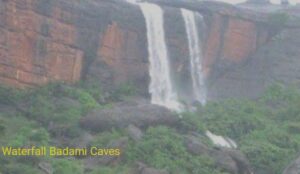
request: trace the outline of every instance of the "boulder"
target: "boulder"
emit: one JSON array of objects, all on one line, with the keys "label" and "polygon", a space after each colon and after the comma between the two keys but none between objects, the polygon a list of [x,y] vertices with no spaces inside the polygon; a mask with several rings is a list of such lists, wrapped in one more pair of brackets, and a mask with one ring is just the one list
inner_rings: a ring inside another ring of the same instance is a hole
[{"label": "boulder", "polygon": [[221,148],[220,151],[225,155],[230,156],[232,160],[234,160],[238,169],[238,173],[241,174],[251,174],[252,172],[252,170],[249,162],[245,155],[241,152],[237,150],[228,148]]},{"label": "boulder", "polygon": [[39,168],[46,174],[53,174],[54,170],[51,164],[46,162],[40,162],[38,165]]},{"label": "boulder", "polygon": [[125,128],[132,124],[138,127],[143,128],[156,125],[161,125],[176,126],[180,120],[178,116],[174,113],[165,108],[156,105],[148,104],[144,104],[142,105],[138,104],[137,106],[123,106],[119,105],[109,109],[96,109],[91,112],[81,119],[80,124],[83,128],[93,131],[100,131],[109,130],[113,127],[120,128]]},{"label": "boulder", "polygon": [[283,174],[300,174],[300,156],[299,158],[292,162],[283,172]]},{"label": "boulder", "polygon": [[204,144],[201,142],[199,138],[191,135],[189,135],[185,137],[185,145],[187,149],[188,152],[195,155],[207,155],[209,154],[211,150]]},{"label": "boulder", "polygon": [[[128,144],[128,137],[121,137],[121,138],[114,140],[113,140],[108,144],[107,148],[109,148],[120,149],[121,153],[122,156],[122,154],[126,148]],[[105,156],[102,158],[100,158],[100,163],[104,165],[113,164],[114,164],[118,163],[121,158],[119,157],[121,156]]]},{"label": "boulder", "polygon": [[92,134],[91,136],[91,134],[87,132],[83,132],[81,136],[80,136],[70,143],[71,147],[84,148],[88,147],[93,140],[94,138]]},{"label": "boulder", "polygon": [[215,161],[215,165],[219,168],[231,174],[239,174],[238,167],[237,163],[227,154],[226,154],[221,151],[217,150],[210,152],[210,155],[213,159]]},{"label": "boulder", "polygon": [[188,152],[194,155],[205,155],[211,157],[215,163],[216,167],[222,170],[231,174],[252,174],[251,166],[250,165],[247,159],[244,154],[243,154],[239,151],[235,149],[226,148],[222,147],[216,148],[210,148],[201,142],[200,138],[197,137],[192,135],[189,135],[185,137],[185,145],[187,149]]},{"label": "boulder", "polygon": [[228,148],[219,148],[214,150],[208,155],[211,156],[213,158],[217,167],[222,169],[227,172],[233,174],[252,174],[252,170],[249,162],[245,156],[244,154],[237,150]]},{"label": "boulder", "polygon": [[91,170],[100,165],[101,166],[114,165],[118,164],[118,163],[121,159],[122,154],[126,148],[128,144],[128,137],[121,137],[108,143],[107,148],[112,149],[120,149],[121,153],[121,156],[104,156],[94,157],[90,156],[84,159],[84,166],[86,170]]},{"label": "boulder", "polygon": [[128,132],[129,137],[135,141],[137,141],[141,140],[143,136],[143,132],[137,127],[131,124],[132,125],[129,125],[127,129],[127,134]]}]

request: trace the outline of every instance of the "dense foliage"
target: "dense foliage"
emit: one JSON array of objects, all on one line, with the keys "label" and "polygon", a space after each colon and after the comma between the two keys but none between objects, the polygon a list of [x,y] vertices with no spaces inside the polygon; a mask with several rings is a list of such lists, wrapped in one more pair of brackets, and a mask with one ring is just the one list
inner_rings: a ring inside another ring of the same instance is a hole
[{"label": "dense foliage", "polygon": [[[205,107],[200,106],[195,112],[182,113],[183,117],[181,127],[173,128],[163,126],[151,127],[146,130],[142,141],[136,142],[129,140],[129,145],[125,152],[123,159],[118,166],[110,167],[98,167],[84,172],[83,159],[55,158],[46,157],[40,158],[35,157],[27,158],[18,157],[14,158],[7,158],[0,155],[0,174],[38,174],[42,173],[38,166],[39,162],[45,161],[51,164],[55,174],[65,174],[72,173],[81,174],[85,173],[94,174],[129,174],[136,161],[141,161],[154,168],[165,169],[172,173],[193,174],[224,174],[216,168],[213,161],[207,156],[196,156],[188,153],[184,145],[183,131],[193,131],[203,134],[205,130],[209,130],[217,134],[227,136],[237,141],[240,150],[245,153],[255,170],[262,173],[280,174],[284,168],[295,158],[300,148],[300,94],[297,89],[289,88],[284,88],[278,85],[273,85],[259,100],[228,100],[208,103]],[[114,102],[125,99],[135,93],[133,87],[128,84],[124,84],[112,94],[103,102],[101,89],[96,85],[82,84],[71,86],[60,84],[52,84],[41,88],[22,91],[0,86],[0,146],[13,146],[17,147],[35,145],[55,145],[59,146],[72,145],[86,131],[79,127],[79,121],[86,113],[95,108],[109,107]],[[104,146],[111,140],[126,136],[125,131],[116,129],[110,131],[93,134],[91,145]],[[202,141],[210,145],[207,138]]]}]

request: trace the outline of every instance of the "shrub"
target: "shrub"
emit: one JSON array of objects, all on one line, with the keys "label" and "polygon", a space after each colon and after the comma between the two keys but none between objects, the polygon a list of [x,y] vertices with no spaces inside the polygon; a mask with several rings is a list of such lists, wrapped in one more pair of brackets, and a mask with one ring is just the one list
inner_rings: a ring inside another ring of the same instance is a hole
[{"label": "shrub", "polygon": [[200,118],[201,117],[199,113],[195,112],[197,113],[189,112],[184,112],[186,113],[181,113],[183,120],[183,125],[182,125],[185,129],[204,133],[206,129],[206,126],[202,121]]},{"label": "shrub", "polygon": [[82,107],[84,113],[99,106],[99,105],[95,99],[86,91],[82,89],[76,88],[68,88],[66,91],[67,95],[77,100],[81,103]]},{"label": "shrub", "polygon": [[4,86],[0,86],[0,103],[3,104],[13,105],[22,98],[23,93],[24,92],[10,87]]},{"label": "shrub", "polygon": [[34,90],[30,92],[27,96],[26,101],[29,106],[28,113],[27,112],[28,117],[37,121],[48,127],[51,123],[51,133],[55,135],[62,135],[70,137],[77,137],[80,133],[80,129],[78,125],[79,119],[84,115],[90,110],[95,108],[99,106],[97,102],[88,92],[83,89],[69,86],[61,84],[49,84],[48,86],[42,87]]},{"label": "shrub", "polygon": [[220,135],[225,135],[236,140],[240,139],[247,134],[256,129],[263,129],[265,124],[265,120],[264,118],[266,113],[265,109],[261,107],[254,102],[247,100],[226,100],[221,102],[215,103],[208,103],[206,107],[200,113],[201,117],[199,118],[201,122],[205,125],[207,129]]},{"label": "shrub", "polygon": [[43,128],[36,128],[32,126],[24,126],[14,135],[16,136],[11,137],[11,139],[8,144],[11,146],[16,147],[21,147],[33,145],[39,146],[43,146],[47,145],[50,139],[49,136],[48,132]]},{"label": "shrub", "polygon": [[111,96],[113,100],[123,100],[130,96],[131,96],[135,94],[136,94],[136,90],[135,86],[131,83],[127,82],[129,83],[124,83],[120,85],[116,88],[112,94],[112,96]]},{"label": "shrub", "polygon": [[280,174],[282,171],[292,159],[290,155],[294,152],[292,150],[281,148],[266,141],[262,140],[251,140],[243,143],[242,147],[241,145],[241,150],[245,153],[250,162],[253,166],[256,171],[264,171],[264,173],[267,173]]},{"label": "shrub", "polygon": [[120,166],[122,167],[116,167],[112,168],[108,167],[99,167],[93,170],[92,172],[88,173],[89,174],[132,174],[132,172],[129,168],[125,166]]},{"label": "shrub", "polygon": [[114,140],[119,138],[122,137],[122,134],[114,129],[113,130],[109,132],[109,131],[104,132],[100,133],[95,137],[91,143],[92,146],[102,147],[106,147],[111,140]]},{"label": "shrub", "polygon": [[52,161],[52,163],[54,170],[53,174],[82,174],[84,173],[83,168],[77,161],[75,161],[64,159],[56,159]]},{"label": "shrub", "polygon": [[42,174],[42,172],[41,172],[37,169],[32,166],[19,163],[15,164],[11,164],[5,165],[5,167],[1,170],[0,168],[0,171],[4,173],[5,174]]},{"label": "shrub", "polygon": [[288,21],[289,19],[289,15],[287,13],[277,12],[275,13],[270,14],[268,18],[268,23],[272,26],[270,27],[274,27],[274,29],[279,29],[285,26],[285,25]]},{"label": "shrub", "polygon": [[142,140],[136,144],[131,144],[125,153],[126,159],[129,161],[136,161],[134,160],[142,161],[151,166],[157,168],[162,169],[166,169],[172,173],[193,174],[199,174],[197,173],[206,174],[220,174],[220,172],[215,169],[213,161],[209,157],[205,156],[194,156],[188,153],[183,143],[183,137],[178,134],[173,129],[162,126],[154,127],[148,129]]}]

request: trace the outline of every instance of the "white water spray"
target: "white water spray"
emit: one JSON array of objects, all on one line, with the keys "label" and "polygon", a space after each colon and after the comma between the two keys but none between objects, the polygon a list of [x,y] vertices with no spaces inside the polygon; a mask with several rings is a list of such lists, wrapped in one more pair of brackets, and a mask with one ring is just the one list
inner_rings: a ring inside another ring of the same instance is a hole
[{"label": "white water spray", "polygon": [[190,67],[191,75],[192,79],[193,93],[195,97],[195,100],[199,101],[202,105],[206,103],[206,91],[203,72],[202,69],[202,57],[203,57],[200,43],[196,21],[196,16],[194,12],[185,9],[181,9],[182,14],[185,24],[186,32],[188,39],[189,50],[190,58]]},{"label": "white water spray", "polygon": [[145,17],[147,30],[148,48],[150,65],[149,66],[150,78],[150,82],[149,91],[151,95],[151,103],[159,105],[164,106],[172,110],[180,111],[182,107],[178,101],[178,97],[172,85],[169,60],[165,38],[164,24],[163,15],[163,11],[158,5],[147,3],[140,3],[139,5]]}]

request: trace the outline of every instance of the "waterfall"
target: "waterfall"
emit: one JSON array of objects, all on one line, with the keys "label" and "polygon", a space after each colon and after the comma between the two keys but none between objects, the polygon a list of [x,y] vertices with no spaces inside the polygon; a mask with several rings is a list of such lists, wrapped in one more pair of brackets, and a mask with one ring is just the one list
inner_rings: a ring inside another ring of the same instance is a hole
[{"label": "waterfall", "polygon": [[149,60],[150,64],[149,66],[150,82],[149,91],[151,95],[151,103],[159,105],[164,106],[172,110],[179,111],[181,110],[181,105],[178,101],[178,97],[172,85],[171,77],[169,60],[167,48],[165,38],[164,24],[163,15],[163,11],[158,5],[147,3],[140,3],[139,5],[142,11],[146,21],[147,34],[148,44]]},{"label": "waterfall", "polygon": [[196,22],[196,16],[194,12],[185,9],[181,9],[182,14],[185,24],[186,32],[188,40],[189,49],[190,63],[190,69],[192,81],[193,93],[195,98],[193,99],[203,104],[207,103],[206,102],[206,91],[203,72],[202,69],[202,52],[199,37],[198,30]]}]

